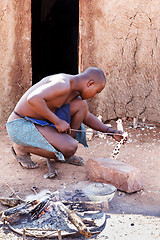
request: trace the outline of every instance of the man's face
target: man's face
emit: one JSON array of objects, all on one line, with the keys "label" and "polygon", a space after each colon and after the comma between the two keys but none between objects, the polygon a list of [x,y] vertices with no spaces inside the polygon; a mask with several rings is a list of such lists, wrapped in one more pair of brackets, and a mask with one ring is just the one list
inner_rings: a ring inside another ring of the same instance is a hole
[{"label": "man's face", "polygon": [[105,87],[105,83],[103,84],[98,84],[94,83],[94,84],[88,86],[88,85],[84,88],[82,93],[81,94],[82,99],[90,99],[96,96],[96,94],[100,93],[103,89]]}]

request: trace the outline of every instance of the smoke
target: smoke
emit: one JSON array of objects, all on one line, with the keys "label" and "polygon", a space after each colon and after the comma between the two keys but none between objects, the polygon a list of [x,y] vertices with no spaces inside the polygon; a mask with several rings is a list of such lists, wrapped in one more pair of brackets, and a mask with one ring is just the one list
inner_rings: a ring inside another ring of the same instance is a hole
[{"label": "smoke", "polygon": [[48,189],[44,189],[42,190],[38,193],[37,194],[33,194],[26,196],[25,201],[29,201],[38,200],[42,199],[52,194],[51,193]]}]

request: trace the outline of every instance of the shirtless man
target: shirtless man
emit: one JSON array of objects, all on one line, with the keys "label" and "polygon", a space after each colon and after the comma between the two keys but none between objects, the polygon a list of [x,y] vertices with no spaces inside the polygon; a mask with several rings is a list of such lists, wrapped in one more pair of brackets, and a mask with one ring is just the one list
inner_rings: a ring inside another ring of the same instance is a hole
[{"label": "shirtless man", "polygon": [[[90,67],[80,74],[74,75],[62,74],[58,74],[46,77],[26,91],[17,104],[14,110],[9,117],[7,124],[7,130],[10,137],[13,142],[12,152],[19,163],[25,168],[35,168],[39,166],[31,160],[30,154],[35,154],[47,158],[48,164],[51,158],[52,159],[79,165],[83,165],[84,163],[83,159],[79,158],[74,155],[78,146],[78,142],[74,139],[77,132],[70,129],[79,130],[83,123],[95,130],[105,133],[114,133],[113,137],[119,142],[122,138],[122,133],[112,129],[103,124],[98,118],[88,111],[88,106],[85,100],[94,97],[104,89],[106,82],[105,76],[102,70],[94,67]],[[55,172],[50,169],[51,174]],[[116,135],[117,132],[121,134]]]}]

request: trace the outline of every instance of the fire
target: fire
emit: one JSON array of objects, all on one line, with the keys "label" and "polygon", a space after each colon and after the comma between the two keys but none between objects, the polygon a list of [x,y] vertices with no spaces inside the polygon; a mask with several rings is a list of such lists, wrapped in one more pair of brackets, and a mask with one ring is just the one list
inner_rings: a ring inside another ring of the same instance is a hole
[{"label": "fire", "polygon": [[33,203],[32,204],[33,206],[38,204],[40,201],[36,200],[35,200],[31,202]]},{"label": "fire", "polygon": [[42,211],[38,216],[38,218],[42,215],[46,214],[45,213],[45,211]]},{"label": "fire", "polygon": [[47,212],[49,211],[50,207],[50,205],[46,207],[38,216],[38,218],[43,215]]}]

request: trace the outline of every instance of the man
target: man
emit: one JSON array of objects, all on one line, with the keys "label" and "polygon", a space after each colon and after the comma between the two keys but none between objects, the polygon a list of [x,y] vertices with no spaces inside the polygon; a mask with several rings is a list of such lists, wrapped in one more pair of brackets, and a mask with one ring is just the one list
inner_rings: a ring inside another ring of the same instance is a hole
[{"label": "man", "polygon": [[[74,155],[78,146],[78,142],[74,139],[76,136],[76,130],[80,129],[83,123],[95,130],[103,132],[112,133],[114,138],[119,141],[123,138],[122,133],[112,129],[103,124],[98,118],[88,111],[88,106],[85,100],[94,97],[104,89],[106,82],[105,76],[102,70],[94,67],[90,67],[80,74],[74,75],[62,74],[58,74],[46,77],[26,91],[26,92],[19,101],[10,116],[7,123],[7,130],[10,137],[13,142],[12,152],[19,163],[25,168],[35,168],[39,166],[31,160],[30,154],[35,154],[47,158],[48,163],[50,166],[50,159],[53,159],[79,165],[83,165],[84,163],[83,159]],[[50,169],[49,169],[53,177],[56,173]]]}]

